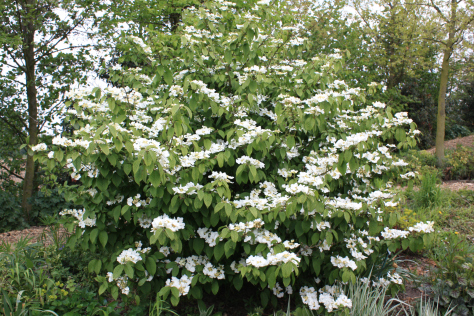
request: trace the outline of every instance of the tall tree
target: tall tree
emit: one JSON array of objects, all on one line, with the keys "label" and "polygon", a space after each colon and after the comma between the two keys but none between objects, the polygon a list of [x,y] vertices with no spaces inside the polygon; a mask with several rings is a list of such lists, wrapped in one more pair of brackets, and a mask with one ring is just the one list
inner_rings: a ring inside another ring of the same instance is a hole
[{"label": "tall tree", "polygon": [[431,8],[433,20],[437,22],[436,33],[432,31],[432,34],[441,34],[443,35],[431,39],[441,44],[442,50],[442,58],[437,118],[436,145],[436,154],[438,166],[443,166],[445,154],[444,149],[446,110],[446,96],[449,77],[451,59],[457,49],[462,49],[461,44],[465,39],[466,33],[471,30],[474,24],[474,0],[427,0],[418,4]]},{"label": "tall tree", "polygon": [[432,41],[428,41],[424,33],[426,26],[432,23],[428,18],[426,8],[415,4],[411,1],[401,0],[352,0],[351,5],[356,13],[356,18],[360,19],[363,26],[363,31],[368,40],[366,55],[370,56],[374,68],[385,82],[388,90],[399,86],[406,77],[414,77],[418,69],[429,68],[433,66],[434,61],[430,52],[432,48]]},{"label": "tall tree", "polygon": [[40,134],[52,119],[54,112],[63,105],[64,92],[68,90],[70,85],[85,80],[84,71],[89,64],[87,56],[91,45],[78,44],[78,37],[84,37],[86,31],[85,27],[89,22],[92,11],[86,7],[82,7],[78,1],[68,0],[13,0],[0,3],[0,62],[2,66],[1,83],[5,92],[1,99],[0,118],[2,123],[1,130],[9,130],[11,135],[15,135],[27,142],[29,149],[26,155],[26,163],[22,194],[22,207],[28,219],[31,207],[28,201],[35,189],[35,164],[31,150],[38,142]]}]

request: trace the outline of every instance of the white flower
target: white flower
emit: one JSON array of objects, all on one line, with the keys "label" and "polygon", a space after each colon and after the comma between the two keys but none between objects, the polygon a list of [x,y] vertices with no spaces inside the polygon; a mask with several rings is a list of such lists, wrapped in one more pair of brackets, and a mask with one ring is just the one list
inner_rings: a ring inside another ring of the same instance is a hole
[{"label": "white flower", "polygon": [[177,277],[171,277],[173,278],[167,280],[166,282],[166,286],[173,287],[177,288],[179,291],[179,296],[187,295],[190,289],[191,282],[193,277],[188,277],[187,275],[183,275],[179,280]]},{"label": "white flower", "polygon": [[236,158],[236,163],[240,164],[244,164],[248,163],[251,165],[257,166],[255,167],[257,168],[263,168],[265,167],[264,163],[260,162],[260,161],[247,156],[243,156],[237,159]]},{"label": "white flower", "polygon": [[117,258],[117,262],[119,262],[121,264],[126,264],[127,262],[131,262],[135,264],[139,261],[143,260],[142,259],[139,252],[135,250],[131,249],[126,249],[128,250],[123,250],[119,256]]},{"label": "white flower", "polygon": [[43,151],[47,150],[47,145],[45,143],[41,143],[37,145],[32,147],[32,151]]},{"label": "white flower", "polygon": [[129,294],[129,287],[128,286],[122,289],[122,294],[127,295]]},{"label": "white flower", "polygon": [[235,177],[229,176],[224,172],[219,172],[213,171],[209,178],[212,178],[218,181],[219,180],[223,181],[227,183],[234,183],[231,181],[229,181]]},{"label": "white flower", "polygon": [[351,270],[356,270],[357,268],[357,266],[355,262],[351,260],[347,257],[344,257],[344,258],[338,255],[335,257],[331,256],[331,263],[335,266],[341,269],[347,267],[353,269]]},{"label": "white flower", "polygon": [[301,288],[300,289],[300,294],[303,304],[306,304],[312,310],[318,310],[320,307],[318,300],[318,296],[316,291],[313,287],[309,287],[305,286]]},{"label": "white flower", "polygon": [[412,227],[410,227],[407,229],[411,232],[416,232],[429,233],[434,232],[434,227],[433,229],[434,223],[433,221],[429,221],[425,223],[423,223],[421,222]]},{"label": "white flower", "polygon": [[184,229],[185,225],[183,221],[183,218],[180,217],[176,218],[171,218],[166,214],[163,215],[158,217],[153,220],[152,225],[152,230],[151,230],[153,233],[158,230],[167,228],[174,232],[175,232],[181,229]]}]

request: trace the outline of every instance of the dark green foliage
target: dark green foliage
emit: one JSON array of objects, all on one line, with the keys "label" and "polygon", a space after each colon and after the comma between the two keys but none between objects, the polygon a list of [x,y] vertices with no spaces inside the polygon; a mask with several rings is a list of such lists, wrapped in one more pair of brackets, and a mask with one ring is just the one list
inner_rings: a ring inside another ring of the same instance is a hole
[{"label": "dark green foliage", "polygon": [[20,200],[15,196],[11,194],[7,191],[0,190],[0,233],[8,231],[17,229],[21,229],[27,226],[25,219],[22,215],[20,208]]},{"label": "dark green foliage", "polygon": [[467,128],[468,130],[473,131],[474,129],[474,80],[471,79],[461,83],[458,85],[458,89],[449,100],[448,114],[452,117],[455,123]]},{"label": "dark green foliage", "polygon": [[451,307],[455,307],[454,311],[452,315],[474,315],[474,247],[470,241],[455,234],[451,234],[444,238],[440,238],[437,246],[431,250],[431,258],[437,262],[437,268],[434,272],[436,281],[431,286],[436,302],[444,309]]},{"label": "dark green foliage", "polygon": [[447,124],[445,134],[446,132],[446,140],[454,139],[456,138],[468,136],[472,133],[471,132],[467,126],[461,125],[457,123],[454,122],[450,124]]},{"label": "dark green foliage", "polygon": [[14,230],[18,230],[26,228],[29,226],[36,226],[41,225],[41,218],[47,216],[54,216],[59,214],[59,212],[66,208],[70,208],[72,204],[65,201],[63,195],[58,193],[57,189],[50,190],[47,192],[38,191],[31,197],[30,202],[32,206],[32,211],[30,215],[30,221],[27,221],[21,210],[21,200],[20,196],[16,195],[12,187],[7,190],[0,190],[0,233]]},{"label": "dark green foliage", "polygon": [[33,219],[32,224],[36,225],[40,223],[40,218],[47,216],[58,216],[59,212],[67,208],[71,208],[72,206],[71,202],[66,202],[62,194],[59,194],[57,189],[53,189],[46,192],[39,191],[34,194],[30,200],[32,207],[32,211],[30,215]]}]

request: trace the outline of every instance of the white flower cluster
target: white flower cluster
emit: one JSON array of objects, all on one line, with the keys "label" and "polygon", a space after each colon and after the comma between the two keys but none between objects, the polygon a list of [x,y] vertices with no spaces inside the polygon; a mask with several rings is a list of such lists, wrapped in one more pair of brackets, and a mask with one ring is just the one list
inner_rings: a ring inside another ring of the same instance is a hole
[{"label": "white flower cluster", "polygon": [[150,227],[152,225],[153,219],[148,217],[146,214],[142,214],[142,216],[138,218],[138,222],[140,227],[145,228],[145,229]]},{"label": "white flower cluster", "polygon": [[285,184],[281,186],[290,194],[293,195],[300,193],[304,193],[304,194],[313,196],[314,194],[313,190],[309,187],[305,185],[297,183],[292,183],[294,184],[288,185]]},{"label": "white flower cluster", "polygon": [[214,247],[216,244],[217,240],[219,237],[219,233],[217,232],[212,231],[208,228],[204,227],[205,228],[199,228],[197,231],[198,234],[200,238],[204,239],[207,244],[211,247]]},{"label": "white flower cluster", "polygon": [[127,262],[131,262],[135,264],[139,261],[143,260],[139,252],[135,250],[131,249],[126,249],[128,250],[123,250],[119,256],[117,258],[117,262],[119,262],[121,264],[126,264]]},{"label": "white flower cluster", "polygon": [[240,232],[244,232],[244,233],[254,229],[261,228],[265,225],[264,224],[263,220],[259,219],[255,219],[254,221],[246,222],[241,222],[237,224],[229,224],[228,226],[229,230],[234,231]]},{"label": "white flower cluster", "polygon": [[353,269],[351,270],[355,270],[358,268],[357,267],[356,263],[352,260],[351,260],[346,256],[347,257],[342,257],[338,255],[336,257],[332,256],[331,257],[331,263],[335,266],[341,269],[347,267]]},{"label": "white flower cluster", "polygon": [[401,178],[406,179],[414,178],[415,177],[415,173],[413,172],[407,172],[409,173],[401,174],[400,176]]},{"label": "white flower cluster", "polygon": [[233,179],[235,178],[233,177],[228,175],[224,172],[219,172],[213,171],[209,178],[215,179],[217,181],[223,181],[227,183],[234,183],[230,180]]},{"label": "white flower cluster", "polygon": [[188,277],[187,275],[183,275],[179,280],[177,277],[173,277],[170,279],[166,280],[166,286],[173,287],[177,288],[179,291],[179,296],[187,295],[190,289],[191,282],[193,277]]},{"label": "white flower cluster", "polygon": [[295,242],[293,241],[295,240],[287,241],[287,240],[283,242],[283,246],[284,245],[286,249],[294,249],[300,246],[300,244]]},{"label": "white flower cluster", "polygon": [[274,295],[278,298],[282,298],[284,296],[285,292],[289,295],[293,294],[293,289],[290,284],[284,289],[280,286],[279,282],[276,282],[275,285],[272,290]]},{"label": "white flower cluster", "polygon": [[418,223],[414,226],[413,227],[409,227],[408,229],[410,232],[429,233],[434,232],[434,223],[433,221],[429,221],[425,223],[422,222]]},{"label": "white flower cluster", "polygon": [[185,194],[192,195],[197,194],[197,190],[199,190],[203,188],[203,186],[199,184],[194,184],[193,182],[189,182],[184,186],[174,187],[173,190],[176,194]]},{"label": "white flower cluster", "polygon": [[237,209],[247,207],[254,207],[260,210],[271,209],[279,205],[285,205],[290,196],[282,196],[282,194],[277,191],[275,184],[265,181],[259,185],[260,189],[263,189],[264,199],[259,196],[262,190],[256,189],[252,190],[249,196],[245,196],[244,199],[236,200],[232,201],[232,203]]},{"label": "white flower cluster", "polygon": [[123,201],[124,197],[123,195],[118,195],[120,194],[116,195],[115,199],[110,201],[108,201],[105,203],[109,206],[116,204],[119,204]]},{"label": "white flower cluster", "polygon": [[37,145],[36,145],[31,148],[31,150],[35,152],[38,151],[43,151],[47,150],[47,145],[45,143],[41,143]]},{"label": "white flower cluster", "polygon": [[77,219],[78,221],[78,226],[82,228],[85,228],[86,226],[90,227],[94,227],[96,224],[96,219],[92,219],[88,217],[84,218],[85,209],[66,209],[58,213],[62,216],[67,215],[71,215]]},{"label": "white flower cluster", "polygon": [[301,286],[299,293],[301,297],[303,304],[308,305],[309,309],[312,310],[317,310],[321,307],[318,301],[318,294],[316,290],[312,287],[303,286],[302,288]]},{"label": "white flower cluster", "polygon": [[334,310],[344,308],[352,308],[352,301],[342,292],[341,288],[335,285],[331,286],[327,285],[319,290],[320,294],[319,298],[319,302],[324,305],[325,309],[330,313]]},{"label": "white flower cluster", "polygon": [[154,234],[157,230],[162,229],[169,229],[174,232],[175,232],[181,229],[184,229],[185,225],[183,221],[183,218],[180,217],[176,218],[171,218],[166,214],[163,215],[158,217],[153,220],[152,225],[152,230],[151,230]]},{"label": "white flower cluster", "polygon": [[203,273],[211,278],[216,279],[225,279],[224,268],[224,266],[222,265],[217,266],[219,267],[215,267],[209,262],[204,266]]},{"label": "white flower cluster", "polygon": [[108,280],[109,283],[116,281],[116,283],[117,287],[121,290],[122,294],[127,295],[128,295],[130,290],[128,286],[128,277],[126,276],[122,276],[116,279],[113,278],[113,273],[111,272],[107,272]]},{"label": "white flower cluster", "polygon": [[241,158],[236,159],[236,163],[241,164],[247,164],[253,165],[257,168],[263,168],[265,167],[264,163],[263,163],[256,159],[246,156],[239,157]]},{"label": "white flower cluster", "polygon": [[395,229],[390,229],[387,227],[385,227],[383,232],[381,232],[381,236],[386,239],[391,240],[389,239],[406,238],[409,234],[409,232]]},{"label": "white flower cluster", "polygon": [[134,198],[130,197],[127,199],[127,205],[131,206],[142,207],[149,205],[151,201],[151,198],[147,198],[144,200],[140,200],[141,196],[141,194],[137,194]]},{"label": "white flower cluster", "polygon": [[134,36],[129,36],[129,37],[132,41],[143,49],[145,53],[149,54],[153,53],[152,52],[149,46],[146,45],[141,38]]},{"label": "white flower cluster", "polygon": [[258,268],[273,265],[278,265],[284,263],[291,262],[298,266],[301,260],[302,259],[295,254],[287,251],[285,251],[275,254],[271,252],[267,255],[267,258],[257,255],[253,256],[249,256],[246,260],[246,265],[253,266]]}]

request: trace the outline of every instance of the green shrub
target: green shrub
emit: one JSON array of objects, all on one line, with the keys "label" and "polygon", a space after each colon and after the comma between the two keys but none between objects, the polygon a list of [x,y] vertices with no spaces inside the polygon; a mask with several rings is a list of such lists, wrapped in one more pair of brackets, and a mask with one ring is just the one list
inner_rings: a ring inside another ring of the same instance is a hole
[{"label": "green shrub", "polygon": [[467,147],[463,146],[459,146],[453,151],[448,151],[446,154],[446,166],[444,171],[444,175],[445,179],[454,179],[458,180],[467,179],[474,179],[474,148]]},{"label": "green shrub", "polygon": [[96,284],[87,272],[87,264],[93,256],[81,250],[58,249],[55,245],[47,247],[40,243],[31,244],[31,239],[25,238],[20,240],[15,244],[3,243],[0,247],[0,286],[5,292],[5,298],[11,300],[20,297],[25,311],[37,315],[33,310],[47,310],[55,312],[61,315],[85,315],[91,315],[93,311],[101,305],[98,300]]},{"label": "green shrub", "polygon": [[73,204],[70,202],[65,201],[63,194],[59,193],[57,188],[42,191],[38,191],[33,194],[33,196],[28,200],[32,207],[30,214],[31,218],[30,225],[36,225],[41,224],[41,218],[49,216],[59,216],[59,212],[67,208],[70,208]]},{"label": "green shrub", "polygon": [[474,315],[474,245],[468,240],[456,234],[452,233],[445,237],[440,237],[436,244],[437,246],[432,249],[429,256],[436,262],[437,267],[434,271],[431,284],[431,289],[433,292],[436,303],[445,310],[453,307],[453,315]]},{"label": "green shrub", "polygon": [[[65,168],[81,183],[77,186],[64,185],[65,196],[78,206],[64,211],[66,227],[76,230],[68,245],[103,254],[89,262],[89,271],[96,273],[100,294],[109,292],[116,300],[148,300],[156,292],[175,306],[183,295],[198,300],[226,289],[258,288],[263,307],[289,292],[300,290],[301,300],[315,310],[346,309],[349,303],[341,293],[320,305],[315,297],[337,281],[347,282],[368,271],[388,252],[402,248],[421,249],[434,223],[418,223],[408,231],[391,230],[397,219],[383,210],[394,203],[389,189],[392,180],[400,176],[410,180],[415,175],[404,170],[404,162],[391,157],[396,145],[383,145],[386,139],[396,140],[400,149],[415,145],[415,127],[405,113],[395,113],[381,102],[365,104],[366,94],[337,79],[337,73],[343,66],[343,54],[339,52],[326,56],[311,56],[311,46],[297,35],[300,22],[289,16],[282,17],[278,5],[266,6],[262,0],[257,11],[248,11],[248,4],[236,4],[232,11],[221,3],[209,1],[199,9],[190,8],[183,13],[183,24],[174,35],[160,34],[143,40],[136,37],[121,38],[118,48],[124,53],[121,60],[142,68],[111,70],[111,81],[120,83],[120,88],[74,90],[69,94],[74,110],[69,111],[68,121],[76,129],[74,135],[58,135],[46,151],[35,156],[52,175]],[[315,289],[309,281],[317,275],[323,280]],[[374,94],[380,86],[372,82],[367,89]]]},{"label": "green shrub", "polygon": [[32,210],[30,212],[30,219],[28,222],[26,219],[21,208],[21,199],[19,195],[11,190],[0,191],[0,233],[15,230],[20,230],[35,225],[41,225],[41,218],[47,216],[59,215],[60,210],[71,207],[72,203],[66,202],[63,195],[58,193],[58,188],[43,192],[41,191],[35,192],[29,201],[32,206]]},{"label": "green shrub", "polygon": [[449,140],[461,137],[465,137],[471,135],[472,133],[469,129],[468,127],[454,123],[455,124],[449,124],[446,126],[445,135],[446,135],[444,139]]},{"label": "green shrub", "polygon": [[19,198],[13,195],[6,191],[0,190],[0,233],[20,229],[27,227],[27,223],[24,216],[21,210],[20,202]]}]

